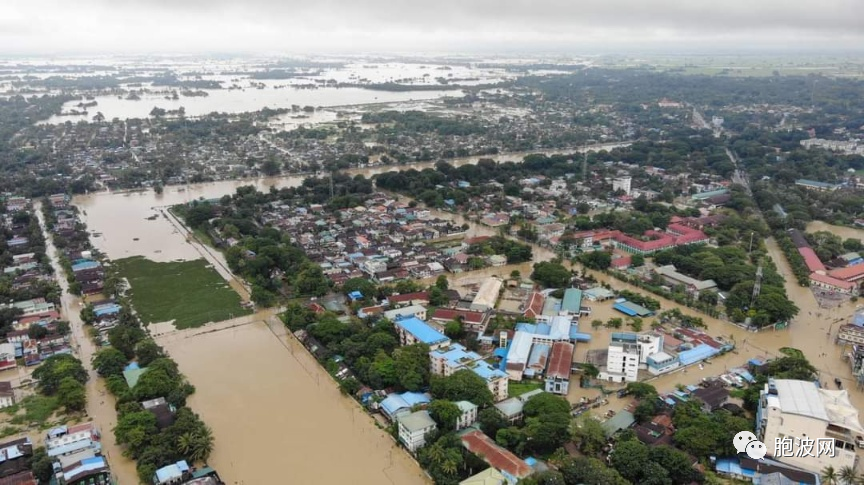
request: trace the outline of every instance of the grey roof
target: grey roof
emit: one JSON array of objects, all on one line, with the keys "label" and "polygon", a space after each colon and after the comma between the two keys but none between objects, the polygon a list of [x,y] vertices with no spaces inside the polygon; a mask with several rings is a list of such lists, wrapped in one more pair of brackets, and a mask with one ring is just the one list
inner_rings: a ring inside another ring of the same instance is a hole
[{"label": "grey roof", "polygon": [[436,425],[435,421],[432,419],[427,411],[421,410],[398,418],[398,422],[410,432],[419,431]]},{"label": "grey roof", "polygon": [[478,406],[468,401],[459,401],[455,403],[456,405],[463,413],[478,408]]},{"label": "grey roof", "polygon": [[513,397],[504,400],[493,405],[502,414],[506,417],[512,417],[518,415],[522,412],[524,405],[523,401],[517,397]]},{"label": "grey roof", "polygon": [[829,417],[827,413],[821,396],[816,386],[813,382],[798,380],[782,379],[775,380],[776,387],[781,409],[783,413],[802,415],[825,421],[829,421]]},{"label": "grey roof", "polygon": [[626,429],[633,425],[636,421],[634,416],[631,412],[624,410],[620,410],[616,415],[602,423],[602,426],[607,436],[611,436],[622,430]]}]

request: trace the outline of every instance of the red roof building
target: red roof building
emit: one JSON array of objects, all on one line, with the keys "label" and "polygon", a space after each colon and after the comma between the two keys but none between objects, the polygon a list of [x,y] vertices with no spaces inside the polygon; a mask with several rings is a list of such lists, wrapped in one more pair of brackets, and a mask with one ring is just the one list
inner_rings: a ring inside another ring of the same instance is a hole
[{"label": "red roof building", "polygon": [[632,262],[631,256],[622,256],[624,257],[614,258],[611,261],[611,267],[615,269],[625,269],[631,266]]},{"label": "red roof building", "polygon": [[524,478],[530,475],[534,471],[530,465],[509,451],[501,447],[485,434],[477,430],[464,434],[461,438],[462,443],[465,448],[482,459],[493,468],[518,479]]},{"label": "red roof building", "polygon": [[429,304],[429,294],[425,291],[421,292],[417,292],[392,295],[388,297],[389,303],[394,306],[407,305]]},{"label": "red roof building", "polygon": [[574,345],[569,342],[555,342],[552,346],[551,355],[546,373],[547,378],[569,379],[571,372],[574,349]]},{"label": "red roof building", "polygon": [[539,317],[542,313],[543,308],[545,301],[545,297],[539,292],[533,292],[530,297],[526,306],[525,312],[522,314],[526,317],[531,318],[535,318]]},{"label": "red roof building", "polygon": [[439,322],[448,322],[461,317],[462,323],[466,326],[476,330],[480,329],[484,329],[488,314],[484,312],[454,309],[437,308],[431,317],[431,320]]},{"label": "red roof building", "polygon": [[796,249],[799,250],[798,251],[804,259],[805,263],[810,271],[813,272],[821,271],[823,272],[827,270],[821,261],[812,248],[808,247],[800,247]]},{"label": "red roof building", "polygon": [[852,282],[860,280],[864,277],[864,264],[860,264],[856,265],[837,269],[828,272],[828,275],[834,278],[846,281]]},{"label": "red roof building", "polygon": [[843,293],[852,293],[856,286],[855,283],[838,279],[831,276],[813,272],[810,276],[811,285],[817,287],[831,291],[837,291]]}]

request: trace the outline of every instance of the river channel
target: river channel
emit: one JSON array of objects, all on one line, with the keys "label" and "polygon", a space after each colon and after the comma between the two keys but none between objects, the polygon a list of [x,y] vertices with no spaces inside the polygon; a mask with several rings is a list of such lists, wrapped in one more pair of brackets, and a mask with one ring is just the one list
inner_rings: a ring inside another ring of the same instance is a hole
[{"label": "river channel", "polygon": [[[189,403],[213,428],[218,442],[211,462],[230,483],[269,483],[282,477],[296,483],[424,483],[418,467],[386,437],[354,403],[341,397],[332,381],[277,324],[269,324],[267,314],[248,323],[216,332],[220,325],[192,331],[168,332],[158,338],[198,390]],[[777,356],[779,347],[800,348],[820,371],[820,379],[833,388],[833,378],[840,378],[857,408],[864,406],[864,394],[856,389],[848,366],[842,359],[844,349],[833,344],[839,324],[845,323],[856,309],[852,303],[828,310],[820,308],[809,290],[797,286],[776,243],[769,239],[766,246],[787,280],[787,291],[801,310],[788,330],[753,333],[660,298],[662,309],[679,308],[685,313],[702,316],[711,335],[734,339],[738,350],[716,359],[701,369],[693,367],[663,376],[651,382],[661,391],[672,391],[676,384],[690,384],[745,363],[749,358]],[[97,193],[75,198],[97,246],[111,258],[141,255],[157,261],[200,258],[199,249],[157,208],[233,193],[238,186],[253,185],[262,190],[299,185],[304,177],[281,177],[168,187],[160,196],[153,192]],[[614,315],[610,304],[591,304],[595,313],[585,319],[582,331],[594,334],[591,343],[577,346],[574,361],[583,361],[589,349],[607,347],[610,331],[603,329],[592,330],[587,322],[595,318],[605,320]],[[507,276],[514,267],[502,267],[452,277],[455,288],[494,275]],[[409,167],[380,167],[345,171],[369,176],[386,171],[433,166],[418,163]],[[593,276],[617,289],[640,290],[596,272]],[[593,396],[597,390],[572,387],[570,397],[574,401],[583,396]],[[492,229],[469,222],[469,235],[492,234]],[[535,247],[535,261],[548,260],[555,255],[546,248]],[[479,156],[451,161],[454,165],[476,162]],[[500,161],[521,159],[524,154],[493,157]],[[530,275],[530,264],[518,268],[524,277]],[[619,410],[624,404],[612,399],[608,407]],[[443,212],[442,217],[452,217],[461,223],[461,217]],[[336,460],[341,466],[329,466]]]}]

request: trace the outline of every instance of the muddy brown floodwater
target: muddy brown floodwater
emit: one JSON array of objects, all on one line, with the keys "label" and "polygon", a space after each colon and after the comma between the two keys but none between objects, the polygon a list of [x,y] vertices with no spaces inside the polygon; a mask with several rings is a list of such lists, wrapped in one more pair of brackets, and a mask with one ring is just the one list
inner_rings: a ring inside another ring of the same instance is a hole
[{"label": "muddy brown floodwater", "polygon": [[228,484],[243,483],[252,484],[285,483],[378,485],[383,484],[425,484],[429,482],[421,468],[352,400],[342,395],[333,380],[296,340],[287,335],[283,325],[278,320],[268,323],[262,321],[221,330],[218,326],[178,332],[157,338],[197,389],[188,404],[216,431],[216,445],[210,462]]}]

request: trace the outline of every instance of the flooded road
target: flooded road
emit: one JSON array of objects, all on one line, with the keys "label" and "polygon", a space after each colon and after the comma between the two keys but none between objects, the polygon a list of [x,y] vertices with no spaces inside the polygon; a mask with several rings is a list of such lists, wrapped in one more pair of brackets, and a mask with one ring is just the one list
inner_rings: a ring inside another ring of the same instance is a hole
[{"label": "flooded road", "polygon": [[219,330],[220,324],[165,335],[157,338],[198,390],[189,398],[189,404],[215,431],[216,445],[209,462],[228,484],[303,483],[350,483],[360,485],[401,484],[409,485],[430,483],[418,465],[351,399],[342,395],[330,376],[286,330],[278,319],[271,319],[270,324],[263,320]]},{"label": "flooded road", "polygon": [[71,342],[76,354],[87,370],[89,378],[86,384],[87,403],[86,410],[88,417],[96,422],[102,434],[101,445],[110,467],[119,484],[125,485],[139,483],[135,463],[122,455],[122,450],[115,442],[113,430],[116,423],[115,398],[107,391],[104,380],[94,370],[91,363],[93,357],[98,349],[89,337],[80,316],[80,312],[83,307],[82,299],[68,292],[68,283],[59,261],[59,254],[46,229],[40,203],[35,203],[35,211],[42,225],[46,246],[46,252],[51,261],[58,282],[62,290],[61,305],[61,316],[71,324]]}]

